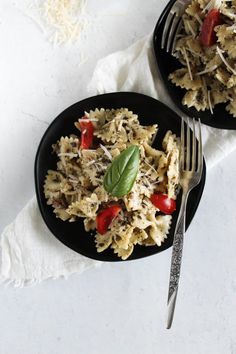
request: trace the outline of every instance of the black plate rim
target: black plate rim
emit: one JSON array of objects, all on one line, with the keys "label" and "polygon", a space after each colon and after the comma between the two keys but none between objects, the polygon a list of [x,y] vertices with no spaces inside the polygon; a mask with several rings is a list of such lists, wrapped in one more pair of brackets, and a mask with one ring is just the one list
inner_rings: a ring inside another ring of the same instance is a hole
[{"label": "black plate rim", "polygon": [[[36,196],[38,206],[43,220],[46,226],[55,238],[63,244],[64,246],[69,248],[75,252],[89,259],[104,262],[123,262],[125,261],[117,257],[113,260],[107,259],[102,259],[94,257],[89,256],[82,252],[84,251],[79,252],[73,248],[64,243],[55,233],[53,229],[48,223],[44,214],[44,208],[41,201],[41,197],[39,185],[37,177],[37,172],[41,148],[48,133],[53,127],[63,114],[69,109],[79,104],[81,105],[88,100],[95,99],[102,96],[107,98],[117,94],[121,95],[136,96],[143,97],[147,99],[152,100],[163,106],[169,110],[174,112],[176,116],[180,119],[179,115],[164,103],[150,96],[136,92],[124,91],[118,92],[111,92],[99,95],[88,97],[73,104],[69,106],[60,113],[53,120],[47,128],[42,137],[38,146],[35,158],[34,167],[34,177]],[[186,231],[191,223],[194,217],[200,203],[205,185],[206,177],[206,167],[205,158],[203,158],[203,168],[201,181],[198,187],[200,187],[199,191],[198,198],[191,210],[186,212],[188,215],[189,221],[186,225]],[[155,253],[146,255],[142,257],[133,258],[131,259],[129,258],[125,260],[130,262],[135,261],[148,257],[154,256],[166,250],[172,246],[172,244],[160,251]]]}]

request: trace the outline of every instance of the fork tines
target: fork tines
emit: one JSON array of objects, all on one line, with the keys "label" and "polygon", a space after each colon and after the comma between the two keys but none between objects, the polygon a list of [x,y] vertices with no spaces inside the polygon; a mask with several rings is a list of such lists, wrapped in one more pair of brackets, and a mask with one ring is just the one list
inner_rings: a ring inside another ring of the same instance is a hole
[{"label": "fork tines", "polygon": [[165,52],[170,52],[171,50],[171,54],[173,54],[177,37],[181,29],[182,25],[182,16],[185,10],[186,6],[189,1],[190,0],[177,0],[173,5],[166,19],[163,31],[162,38],[161,47],[167,51]]},{"label": "fork tines", "polygon": [[[190,121],[187,117],[186,123],[182,116],[181,133],[181,158],[180,162],[182,171],[196,172],[201,174],[202,170],[202,144],[201,127],[201,123],[199,118],[196,125],[196,121],[193,117],[192,122],[192,138],[190,132]],[[198,134],[196,134],[196,130],[198,130]],[[195,129],[197,125],[198,129]],[[197,138],[198,135],[198,140]]]}]

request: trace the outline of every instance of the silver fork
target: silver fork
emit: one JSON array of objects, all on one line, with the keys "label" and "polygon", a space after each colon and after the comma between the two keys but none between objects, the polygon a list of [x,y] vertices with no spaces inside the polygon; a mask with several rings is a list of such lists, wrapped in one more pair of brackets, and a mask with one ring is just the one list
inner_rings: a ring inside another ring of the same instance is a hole
[{"label": "silver fork", "polygon": [[173,5],[170,10],[166,20],[164,26],[162,37],[161,47],[162,49],[166,49],[166,52],[169,52],[172,46],[172,50],[171,53],[172,55],[175,47],[176,37],[180,30],[182,25],[182,16],[184,13],[186,7],[190,2],[190,0],[177,0]]},{"label": "silver fork", "polygon": [[[198,185],[201,179],[203,166],[202,140],[201,135],[201,127],[200,120],[198,120],[199,139],[197,143],[196,135],[195,120],[193,118],[193,129],[192,140],[190,136],[189,117],[187,120],[187,126],[182,117],[181,132],[180,164],[180,185],[182,189],[182,196],[181,205],[176,225],[173,244],[170,275],[168,298],[168,308],[167,329],[170,329],[173,319],[178,289],[181,265],[185,227],[186,205],[190,191],[197,185]],[[185,135],[185,124],[187,131]]]}]

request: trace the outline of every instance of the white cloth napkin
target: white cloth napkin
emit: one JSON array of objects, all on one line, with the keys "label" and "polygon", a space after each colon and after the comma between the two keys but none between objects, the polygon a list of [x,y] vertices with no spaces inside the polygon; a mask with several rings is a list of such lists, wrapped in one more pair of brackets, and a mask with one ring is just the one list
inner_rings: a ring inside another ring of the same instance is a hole
[{"label": "white cloth napkin", "polygon": [[[37,283],[49,278],[67,277],[73,273],[80,273],[89,268],[99,266],[101,262],[94,261],[80,255],[71,250],[62,244],[49,232],[40,215],[35,197],[34,197],[19,214],[13,223],[6,227],[2,234],[0,242],[1,254],[0,281],[13,283],[16,286],[24,286]],[[107,92],[122,91],[133,91],[143,93],[159,99],[170,106],[172,105],[161,83],[157,70],[151,42],[152,41],[151,34],[140,40],[127,49],[110,55],[99,61],[96,67],[91,81],[88,87],[89,94],[99,94]],[[204,126],[203,131],[204,150],[208,169],[225,157],[236,148],[236,132],[232,131],[220,130]]]},{"label": "white cloth napkin", "polygon": [[67,277],[74,273],[80,273],[92,267],[100,266],[101,262],[95,261],[80,255],[62,244],[60,241],[55,238],[47,228],[40,214],[35,196],[33,197],[17,216],[14,222],[6,227],[1,236],[1,258],[0,281],[7,283],[13,283],[14,286],[19,287],[36,284],[46,279],[51,278]]}]

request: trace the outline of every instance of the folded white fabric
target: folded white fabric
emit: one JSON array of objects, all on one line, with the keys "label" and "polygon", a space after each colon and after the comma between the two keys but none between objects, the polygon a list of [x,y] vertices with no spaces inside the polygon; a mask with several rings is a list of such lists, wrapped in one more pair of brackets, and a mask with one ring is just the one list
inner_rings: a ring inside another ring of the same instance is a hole
[{"label": "folded white fabric", "polygon": [[[89,268],[102,264],[79,255],[62,244],[49,232],[40,215],[35,196],[19,214],[14,222],[10,225],[6,227],[2,234],[0,243],[1,249],[1,256],[0,281],[12,282],[16,286],[22,286],[38,283],[45,279],[52,278],[57,278],[61,276],[67,277],[73,273],[80,273]],[[128,49],[112,54],[98,62],[92,79],[88,87],[89,94],[99,94],[107,92],[124,91],[133,91],[143,93],[159,99],[168,105],[172,106],[159,77],[152,48],[152,42],[151,34],[137,42]],[[203,130],[204,150],[208,169],[218,162],[236,148],[236,132],[232,131],[219,130],[204,126]]]},{"label": "folded white fabric", "polygon": [[0,279],[2,282],[11,283],[18,287],[36,284],[46,279],[50,278],[67,277],[74,273],[80,273],[92,267],[98,266],[102,263],[82,256],[65,246],[53,236],[44,223],[40,214],[35,196],[33,197],[18,215],[13,223],[6,227],[1,237],[1,262]]}]

